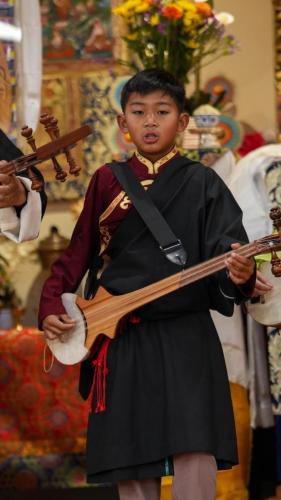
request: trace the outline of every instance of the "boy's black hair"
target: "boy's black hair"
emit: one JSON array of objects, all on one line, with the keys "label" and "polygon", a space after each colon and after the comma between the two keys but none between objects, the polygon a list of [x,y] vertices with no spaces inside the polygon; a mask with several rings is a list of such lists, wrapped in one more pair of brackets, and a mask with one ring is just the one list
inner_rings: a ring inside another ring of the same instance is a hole
[{"label": "boy's black hair", "polygon": [[122,111],[124,112],[130,95],[135,91],[141,95],[146,95],[157,90],[161,90],[172,98],[175,102],[180,112],[184,112],[185,100],[186,99],[184,86],[170,73],[164,70],[156,68],[151,69],[146,69],[137,73],[127,81],[122,90],[121,95],[121,103]]}]

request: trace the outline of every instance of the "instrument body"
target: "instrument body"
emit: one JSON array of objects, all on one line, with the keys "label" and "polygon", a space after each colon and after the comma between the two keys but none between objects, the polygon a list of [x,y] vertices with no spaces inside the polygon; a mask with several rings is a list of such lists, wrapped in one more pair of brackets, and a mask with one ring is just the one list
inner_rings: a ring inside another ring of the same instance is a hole
[{"label": "instrument body", "polygon": [[[105,335],[111,339],[115,338],[120,330],[120,326],[128,314],[142,306],[165,295],[225,268],[225,258],[233,252],[231,251],[181,271],[175,274],[137,290],[122,295],[114,296],[100,286],[94,298],[88,301],[70,294],[63,294],[62,299],[67,312],[77,323],[71,331],[63,336],[62,340],[48,340],[49,347],[55,357],[64,364],[74,364],[90,356],[97,344],[101,335]],[[236,252],[245,257],[249,257],[267,252],[281,249],[281,235],[270,235],[240,247]],[[75,337],[79,337],[83,347],[78,349]],[[64,350],[74,351],[76,355],[63,354]],[[80,313],[73,309],[74,300]]]},{"label": "instrument body", "polygon": [[81,361],[89,356],[89,350],[85,347],[86,335],[86,329],[84,325],[84,318],[82,313],[76,304],[77,296],[74,294],[66,293],[62,295],[62,302],[69,316],[76,320],[76,324],[75,329],[67,333],[65,340],[67,344],[67,348],[66,350],[63,336],[60,340],[58,338],[51,340],[46,340],[47,344],[52,352],[54,353],[57,360],[66,365],[71,365]]},{"label": "instrument body", "polygon": [[273,276],[271,270],[271,266],[270,262],[263,262],[259,269],[266,279],[272,283],[273,289],[266,294],[248,301],[246,304],[246,307],[248,312],[254,320],[263,325],[267,326],[271,326],[277,328],[281,327],[281,280]]}]

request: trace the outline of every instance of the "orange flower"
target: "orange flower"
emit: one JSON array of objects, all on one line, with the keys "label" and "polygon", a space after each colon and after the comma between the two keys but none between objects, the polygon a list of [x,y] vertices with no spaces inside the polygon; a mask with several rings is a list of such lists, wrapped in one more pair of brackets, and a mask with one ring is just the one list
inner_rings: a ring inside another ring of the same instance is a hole
[{"label": "orange flower", "polygon": [[218,84],[213,87],[213,92],[215,95],[219,95],[224,91],[224,87],[222,85]]},{"label": "orange flower", "polygon": [[212,9],[210,5],[206,2],[196,2],[196,4],[197,12],[204,16],[205,17],[209,17],[213,15]]},{"label": "orange flower", "polygon": [[173,20],[180,19],[183,15],[183,11],[179,8],[176,6],[172,4],[168,4],[163,8],[162,13],[163,16]]}]

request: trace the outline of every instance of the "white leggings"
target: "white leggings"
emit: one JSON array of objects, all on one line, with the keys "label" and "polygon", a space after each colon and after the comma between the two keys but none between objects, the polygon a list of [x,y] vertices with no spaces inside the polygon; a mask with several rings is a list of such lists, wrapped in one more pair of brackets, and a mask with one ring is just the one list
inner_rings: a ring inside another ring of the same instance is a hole
[{"label": "white leggings", "polygon": [[[172,484],[172,500],[214,500],[216,495],[216,476],[217,468],[215,459],[212,455],[203,453],[190,453],[175,455],[173,459],[174,465],[174,476]],[[122,481],[118,483],[118,488],[120,500],[160,500],[161,486],[161,478],[155,478],[136,481]]]}]

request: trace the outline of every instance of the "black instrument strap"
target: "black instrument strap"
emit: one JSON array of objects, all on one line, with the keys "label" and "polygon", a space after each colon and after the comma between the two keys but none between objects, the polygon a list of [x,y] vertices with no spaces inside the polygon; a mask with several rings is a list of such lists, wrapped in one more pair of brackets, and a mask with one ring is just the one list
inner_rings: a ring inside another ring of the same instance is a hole
[{"label": "black instrument strap", "polygon": [[185,250],[182,245],[181,241],[177,238],[158,209],[152,201],[149,195],[145,190],[139,180],[129,166],[129,165],[123,162],[121,163],[115,161],[110,164],[110,166],[115,176],[130,199],[133,205],[158,243],[160,248],[165,254],[168,259],[175,264],[182,266],[184,266],[187,258]]}]

